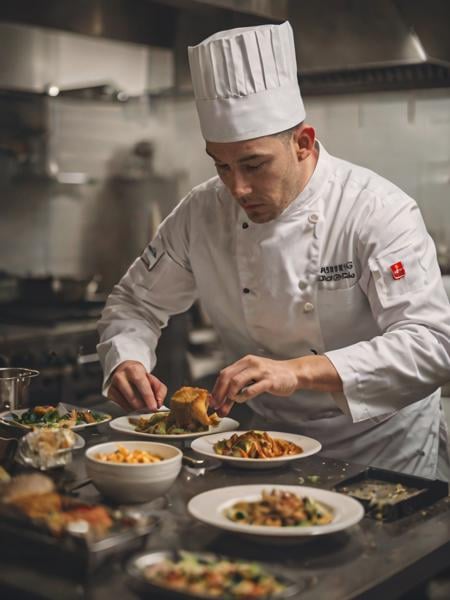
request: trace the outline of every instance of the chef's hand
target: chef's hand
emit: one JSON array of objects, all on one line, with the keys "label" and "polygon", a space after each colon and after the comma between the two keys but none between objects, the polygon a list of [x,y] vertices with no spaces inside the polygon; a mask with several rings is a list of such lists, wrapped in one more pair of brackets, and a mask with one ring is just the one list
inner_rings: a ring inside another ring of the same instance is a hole
[{"label": "chef's hand", "polygon": [[274,360],[252,355],[248,355],[222,370],[219,375],[212,391],[211,406],[216,409],[218,414],[223,417],[229,413],[234,402],[243,403],[263,393],[267,392],[277,396],[290,396],[298,388],[298,380],[292,360]]},{"label": "chef's hand", "polygon": [[338,372],[328,357],[323,355],[306,356],[285,360],[274,360],[252,355],[248,355],[222,370],[219,375],[214,386],[210,403],[217,411],[220,416],[225,416],[229,413],[234,402],[243,403],[263,393],[268,393],[278,396],[290,396],[298,389],[306,389],[324,392],[343,392],[343,384]]},{"label": "chef's hand", "polygon": [[157,410],[162,405],[167,393],[167,388],[160,380],[150,373],[147,372],[145,368],[140,362],[129,360],[121,363],[113,372],[110,387],[108,391],[108,398],[118,404],[125,410],[135,410],[147,408],[152,412]]}]

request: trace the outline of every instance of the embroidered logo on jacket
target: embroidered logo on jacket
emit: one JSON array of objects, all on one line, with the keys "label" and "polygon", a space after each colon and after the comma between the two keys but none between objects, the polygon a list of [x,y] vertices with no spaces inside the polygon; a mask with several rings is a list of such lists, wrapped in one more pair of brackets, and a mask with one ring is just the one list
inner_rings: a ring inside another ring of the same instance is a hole
[{"label": "embroidered logo on jacket", "polygon": [[337,281],[342,279],[355,278],[354,266],[353,261],[347,261],[347,262],[335,265],[323,266],[320,267],[320,273],[318,276],[318,281]]},{"label": "embroidered logo on jacket", "polygon": [[402,262],[400,261],[399,261],[390,266],[390,268],[393,279],[397,280],[402,278],[406,276],[406,272]]}]

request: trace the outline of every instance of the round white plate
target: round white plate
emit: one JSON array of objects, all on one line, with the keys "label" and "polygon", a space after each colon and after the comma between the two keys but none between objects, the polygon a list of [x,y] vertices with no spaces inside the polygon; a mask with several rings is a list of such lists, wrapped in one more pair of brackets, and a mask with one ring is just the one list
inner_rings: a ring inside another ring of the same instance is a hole
[{"label": "round white plate", "polygon": [[[291,539],[335,533],[358,523],[364,517],[364,509],[360,502],[346,495],[318,488],[267,483],[216,488],[193,497],[188,505],[188,510],[193,517],[214,527],[241,534],[253,536],[255,540],[265,538],[275,539],[279,538]],[[307,496],[322,503],[333,512],[334,517],[331,523],[325,525],[276,527],[244,524],[229,520],[224,514],[226,510],[239,501],[259,501],[263,490],[271,491],[275,489],[288,491],[303,497]]]},{"label": "round white plate", "polygon": [[[239,422],[228,417],[222,418],[216,426],[210,426],[209,430],[197,432],[178,434],[155,434],[136,431],[135,426],[128,422],[129,416],[123,416],[112,420],[110,423],[110,427],[116,431],[146,438],[165,440],[188,439],[193,439],[202,436],[206,436],[216,432],[226,432],[234,429],[239,426]],[[150,417],[153,413],[147,414],[139,414],[138,417]]]},{"label": "round white plate", "polygon": [[271,437],[286,440],[295,443],[303,449],[303,453],[299,454],[272,458],[246,458],[230,456],[224,456],[216,453],[214,449],[214,444],[221,440],[230,438],[235,433],[239,435],[246,433],[245,431],[228,431],[226,436],[219,434],[210,435],[194,441],[190,446],[193,450],[203,455],[214,458],[236,467],[251,469],[264,469],[278,467],[284,465],[288,462],[301,459],[313,455],[321,450],[321,445],[319,441],[305,436],[288,433],[272,431],[267,432]]},{"label": "round white plate", "polygon": [[[20,429],[26,429],[31,431],[33,426],[25,425],[16,422],[13,417],[13,413],[19,415],[19,416],[26,412],[30,409],[17,409],[17,410],[0,413],[0,420],[1,424],[9,426]],[[74,430],[74,431],[83,429],[89,427],[99,425],[110,421],[112,417],[101,411],[93,411],[105,417],[101,421],[97,421],[94,423],[85,423],[76,425],[70,429]],[[56,428],[57,428],[57,423],[50,426]],[[36,427],[43,427],[44,425],[37,424]],[[79,406],[78,410],[88,410],[80,407]]]}]

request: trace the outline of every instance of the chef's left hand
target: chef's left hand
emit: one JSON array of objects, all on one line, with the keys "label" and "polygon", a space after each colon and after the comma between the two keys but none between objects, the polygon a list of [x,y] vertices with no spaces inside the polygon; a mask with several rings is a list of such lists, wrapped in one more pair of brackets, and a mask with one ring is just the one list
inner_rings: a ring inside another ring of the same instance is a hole
[{"label": "chef's left hand", "polygon": [[274,360],[252,355],[248,355],[222,370],[219,375],[212,391],[211,406],[217,410],[218,414],[222,417],[229,413],[234,402],[243,403],[263,393],[270,393],[277,396],[290,396],[298,388],[298,381],[294,361],[290,360]]}]

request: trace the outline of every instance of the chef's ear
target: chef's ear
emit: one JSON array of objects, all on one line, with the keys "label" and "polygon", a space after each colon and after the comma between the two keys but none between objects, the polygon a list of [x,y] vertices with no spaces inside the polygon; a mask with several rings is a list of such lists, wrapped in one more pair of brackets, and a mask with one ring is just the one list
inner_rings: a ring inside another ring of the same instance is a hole
[{"label": "chef's ear", "polygon": [[293,139],[295,146],[297,156],[299,160],[303,160],[307,158],[313,151],[316,137],[315,136],[315,131],[313,127],[305,123],[302,123],[295,129],[293,135]]}]

